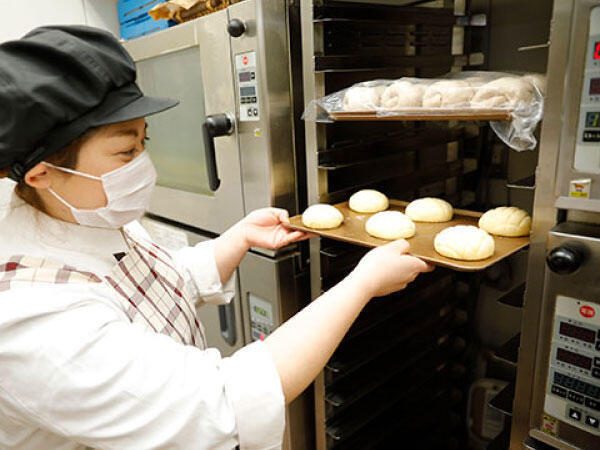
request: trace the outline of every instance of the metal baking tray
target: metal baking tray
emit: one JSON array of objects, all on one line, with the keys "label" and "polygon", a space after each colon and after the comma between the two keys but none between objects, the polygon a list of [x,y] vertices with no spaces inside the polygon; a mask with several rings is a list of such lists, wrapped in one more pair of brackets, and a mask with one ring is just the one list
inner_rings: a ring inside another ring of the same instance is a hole
[{"label": "metal baking tray", "polygon": [[512,119],[512,110],[459,108],[447,109],[439,108],[433,109],[429,112],[421,108],[413,110],[404,110],[397,112],[391,112],[383,114],[375,111],[330,112],[328,114],[331,119],[335,121],[436,121],[457,120],[480,121],[507,121]]},{"label": "metal baking tray", "polygon": [[[459,209],[455,209],[453,218],[450,222],[438,223],[429,223],[415,222],[416,228],[416,235],[408,239],[411,254],[435,265],[449,268],[457,271],[472,272],[483,270],[529,245],[530,237],[505,237],[493,236],[495,243],[495,252],[491,257],[478,261],[464,261],[456,260],[442,256],[435,251],[433,243],[435,236],[445,228],[457,225],[471,225],[476,226],[482,213]],[[373,214],[364,214],[355,212],[350,209],[347,202],[333,205],[344,215],[344,223],[338,228],[326,230],[316,230],[303,226],[301,215],[291,217],[289,227],[298,230],[305,231],[332,239],[343,241],[366,247],[376,247],[388,243],[389,241],[370,236],[365,230],[366,220]],[[396,200],[390,200],[389,210],[395,210],[403,212],[408,203]]]}]

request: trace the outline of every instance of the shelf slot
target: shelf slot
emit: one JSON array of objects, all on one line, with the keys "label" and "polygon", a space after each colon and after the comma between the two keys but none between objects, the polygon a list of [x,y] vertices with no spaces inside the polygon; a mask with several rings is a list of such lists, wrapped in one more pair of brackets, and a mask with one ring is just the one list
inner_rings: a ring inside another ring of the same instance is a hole
[{"label": "shelf slot", "polygon": [[505,294],[500,297],[497,301],[503,304],[514,307],[519,307],[519,308],[523,307],[525,288],[526,288],[525,283],[522,283]]},{"label": "shelf slot", "polygon": [[499,348],[495,353],[495,358],[508,364],[515,365],[517,364],[521,334],[518,333]]},{"label": "shelf slot", "polygon": [[513,182],[505,184],[507,188],[512,189],[531,190],[531,191],[535,190],[535,175],[530,176]]},{"label": "shelf slot", "polygon": [[512,416],[513,412],[513,404],[515,392],[515,383],[510,383],[501,391],[488,403],[491,408],[495,409],[508,416]]}]

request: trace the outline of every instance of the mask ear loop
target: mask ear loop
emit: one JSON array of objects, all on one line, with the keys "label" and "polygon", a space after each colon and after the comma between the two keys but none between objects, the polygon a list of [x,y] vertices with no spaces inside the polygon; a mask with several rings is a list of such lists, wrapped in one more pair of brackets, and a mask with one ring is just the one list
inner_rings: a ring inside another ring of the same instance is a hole
[{"label": "mask ear loop", "polygon": [[81,172],[66,168],[54,165],[54,164],[44,161],[43,162],[44,164],[48,166],[58,170],[76,175],[95,180],[100,180],[101,182],[102,178]]},{"label": "mask ear loop", "polygon": [[[91,179],[96,180],[101,180],[101,178],[92,175],[66,168],[54,165],[54,164],[44,161],[43,162],[44,164],[55,169],[65,172]],[[48,187],[48,191],[58,200],[65,206],[72,211],[78,208],[75,208],[64,199],[55,192],[52,188]]]},{"label": "mask ear loop", "polygon": [[71,205],[54,191],[52,188],[48,187],[47,190],[58,200],[65,206],[71,210],[76,209]]}]

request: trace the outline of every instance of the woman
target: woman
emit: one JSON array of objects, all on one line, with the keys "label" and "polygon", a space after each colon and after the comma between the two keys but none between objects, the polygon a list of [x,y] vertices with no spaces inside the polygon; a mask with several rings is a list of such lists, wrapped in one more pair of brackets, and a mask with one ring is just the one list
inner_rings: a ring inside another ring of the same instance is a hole
[{"label": "woman", "polygon": [[135,66],[121,45],[110,34],[88,27],[65,26],[36,29],[22,39],[0,45],[0,166],[17,184],[0,229],[0,447],[25,449],[146,448],[261,449],[281,447],[285,405],[299,395],[319,372],[368,300],[403,288],[419,274],[433,268],[406,253],[409,245],[403,240],[369,252],[349,276],[272,333],[264,342],[252,343],[229,358],[222,358],[216,350],[206,348],[202,327],[195,318],[194,307],[204,302],[227,303],[233,295],[232,275],[250,246],[277,248],[308,237],[283,227],[288,218],[286,211],[270,208],[254,212],[213,241],[170,253],[153,243],[138,222],[149,201],[157,175],[144,147],[146,128],[144,117],[175,106],[177,101],[144,97],[135,83]]}]

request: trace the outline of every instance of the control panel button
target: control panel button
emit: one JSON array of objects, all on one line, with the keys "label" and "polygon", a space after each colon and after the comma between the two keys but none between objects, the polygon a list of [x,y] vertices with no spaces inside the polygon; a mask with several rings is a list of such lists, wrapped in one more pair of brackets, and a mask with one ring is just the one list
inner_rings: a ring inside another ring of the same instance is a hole
[{"label": "control panel button", "polygon": [[586,416],[586,417],[585,421],[586,425],[590,426],[594,428],[598,428],[599,426],[599,421],[597,418],[590,416]]},{"label": "control panel button", "polygon": [[568,397],[567,396],[567,390],[559,386],[555,385],[554,384],[551,388],[551,392],[554,394],[564,398]]},{"label": "control panel button", "polygon": [[583,133],[582,141],[585,142],[600,142],[600,131],[596,130],[589,130],[585,129]]},{"label": "control panel button", "polygon": [[599,357],[595,357],[594,360],[594,366],[600,367],[600,359]]},{"label": "control panel button", "polygon": [[592,409],[599,411],[600,411],[600,402],[597,401],[589,398],[585,398],[585,406]]},{"label": "control panel button", "polygon": [[568,394],[568,400],[572,401],[576,403],[583,404],[584,402],[584,398],[583,396],[572,391],[569,391]]},{"label": "control panel button", "polygon": [[571,408],[569,411],[569,417],[574,420],[579,421],[581,420],[582,415],[580,411],[576,410]]},{"label": "control panel button", "polygon": [[251,103],[256,103],[257,101],[257,97],[252,97],[250,100]]},{"label": "control panel button", "polygon": [[258,116],[258,110],[257,108],[253,108],[253,112],[254,116]]},{"label": "control panel button", "polygon": [[248,116],[253,116],[253,110],[252,108],[248,108],[247,111]]},{"label": "control panel button", "polygon": [[600,368],[593,368],[592,371],[592,376],[596,378],[600,378]]}]

